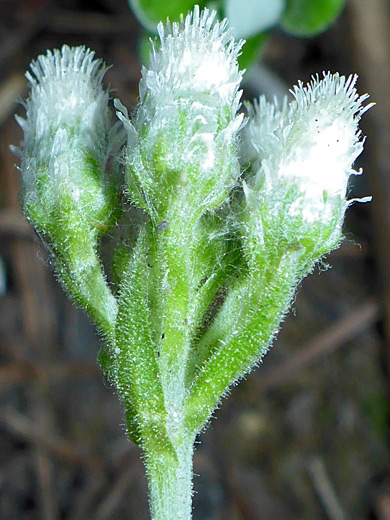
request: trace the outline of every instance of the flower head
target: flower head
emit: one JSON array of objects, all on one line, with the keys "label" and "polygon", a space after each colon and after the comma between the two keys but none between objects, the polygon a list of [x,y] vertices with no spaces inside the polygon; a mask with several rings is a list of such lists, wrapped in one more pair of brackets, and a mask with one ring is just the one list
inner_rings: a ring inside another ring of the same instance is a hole
[{"label": "flower head", "polygon": [[280,111],[276,104],[269,104],[262,98],[253,108],[249,108],[250,120],[245,131],[250,144],[248,154],[255,175],[248,183],[258,188],[262,196],[276,200],[274,210],[278,212],[283,203],[280,199],[281,190],[295,189],[296,197],[284,209],[291,216],[299,216],[308,224],[315,222],[329,223],[337,212],[340,221],[348,204],[346,197],[349,175],[361,173],[352,169],[354,162],[363,149],[363,142],[358,125],[361,115],[372,105],[364,106],[367,95],[359,96],[355,88],[357,75],[346,78],[337,74],[332,75],[327,73],[321,81],[317,76],[305,88],[301,82],[291,92],[296,100],[287,105],[286,101]]},{"label": "flower head", "polygon": [[108,103],[109,94],[103,88],[101,82],[106,70],[101,60],[94,59],[94,52],[82,47],[69,47],[65,45],[59,50],[48,51],[30,64],[31,71],[26,74],[31,90],[30,95],[25,103],[26,119],[16,118],[24,131],[24,139],[18,152],[21,157],[24,207],[27,214],[33,221],[42,220],[38,227],[45,227],[66,207],[77,214],[77,219],[103,224],[112,211],[111,204],[113,190],[105,180],[107,159],[120,142],[120,136],[115,128],[111,127]]},{"label": "flower head", "polygon": [[165,27],[161,22],[158,26],[160,42],[159,49],[154,43],[149,66],[143,68],[140,88],[141,100],[144,100],[146,93],[150,96],[156,96],[155,102],[165,104],[181,98],[195,99],[201,101],[207,99],[209,105],[231,105],[235,107],[239,101],[238,88],[242,78],[242,74],[239,70],[237,60],[243,42],[236,43],[233,38],[226,19],[221,22],[215,22],[216,12],[204,9],[201,13],[196,5],[194,11],[181,18],[181,23],[167,23]]},{"label": "flower head", "polygon": [[158,24],[160,45],[153,44],[149,67],[143,67],[140,85],[140,103],[134,119],[134,128],[129,122],[126,110],[117,102],[118,116],[123,122],[129,133],[129,143],[126,159],[128,166],[127,181],[131,198],[152,215],[163,215],[172,204],[172,197],[191,197],[193,206],[198,211],[209,210],[223,202],[229,189],[235,182],[240,172],[234,148],[238,131],[242,123],[243,115],[237,115],[241,93],[238,88],[243,74],[239,70],[237,59],[242,44],[234,41],[226,20],[215,22],[216,12],[197,7],[178,23]]}]

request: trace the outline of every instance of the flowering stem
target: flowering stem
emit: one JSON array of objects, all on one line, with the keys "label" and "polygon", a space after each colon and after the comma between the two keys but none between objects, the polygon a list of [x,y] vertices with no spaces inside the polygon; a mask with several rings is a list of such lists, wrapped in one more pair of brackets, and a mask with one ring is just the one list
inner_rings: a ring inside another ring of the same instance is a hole
[{"label": "flowering stem", "polygon": [[146,463],[150,494],[150,504],[152,520],[190,520],[192,516],[191,512],[192,494],[192,461],[194,445],[194,440],[192,436],[190,437],[185,437],[180,445],[178,445],[174,453],[170,450],[156,447],[151,450],[146,452]]},{"label": "flowering stem", "polygon": [[[128,435],[144,452],[149,483],[152,520],[191,520],[192,460],[195,439],[231,385],[250,371],[267,351],[301,279],[310,271],[318,260],[340,243],[344,211],[352,201],[345,200],[350,174],[358,174],[351,167],[364,146],[357,122],[368,108],[354,87],[356,78],[327,74],[293,90],[295,101],[278,106],[262,99],[247,107],[249,119],[243,127],[243,114],[239,115],[241,73],[237,62],[242,42],[235,43],[227,21],[215,21],[216,13],[196,8],[179,22],[158,26],[160,45],[154,44],[149,67],[142,70],[139,105],[131,121],[127,110],[118,100],[115,105],[124,130],[110,124],[109,94],[101,85],[106,67],[92,52],[82,47],[50,51],[33,62],[28,77],[32,91],[26,105],[27,119],[18,118],[25,134],[20,150],[23,187],[23,206],[25,214],[47,245],[60,280],[72,299],[90,315],[107,342],[98,359],[124,404]],[[113,282],[107,280],[99,253],[99,243],[125,211],[121,201],[122,172],[126,185],[123,190],[142,218],[125,220],[117,254],[111,260]]]},{"label": "flowering stem", "polygon": [[157,339],[158,349],[158,362],[163,390],[168,413],[167,426],[169,435],[174,442],[178,434],[176,430],[176,417],[182,415],[181,409],[185,394],[185,370],[190,344],[190,303],[194,293],[191,274],[191,267],[192,239],[194,223],[186,211],[186,203],[178,199],[167,215],[167,220],[154,231],[154,241],[156,245],[156,249],[150,261],[152,265],[150,269],[155,285],[164,290],[158,294],[159,308],[153,314],[152,319],[159,334]]},{"label": "flowering stem", "polygon": [[277,331],[282,317],[287,311],[297,279],[297,259],[287,255],[267,272],[250,274],[244,281],[240,280],[231,290],[217,318],[203,339],[210,354],[204,363],[189,391],[186,403],[186,425],[190,430],[199,431],[231,384],[244,376],[250,367],[261,359],[266,352],[273,337]]}]

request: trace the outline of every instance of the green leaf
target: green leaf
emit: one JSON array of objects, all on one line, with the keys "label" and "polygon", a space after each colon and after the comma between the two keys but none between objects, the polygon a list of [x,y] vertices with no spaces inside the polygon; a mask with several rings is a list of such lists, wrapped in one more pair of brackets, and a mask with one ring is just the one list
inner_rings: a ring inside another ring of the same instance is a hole
[{"label": "green leaf", "polygon": [[105,343],[101,345],[101,346],[98,353],[97,360],[104,374],[110,382],[111,379],[113,367],[113,362],[112,357],[110,354],[110,348],[108,344]]},{"label": "green leaf", "polygon": [[242,52],[238,59],[240,70],[248,70],[254,63],[259,57],[267,41],[268,37],[268,32],[263,32],[253,37],[248,39],[247,39],[243,47]]},{"label": "green leaf", "polygon": [[285,12],[283,16],[281,25],[286,31],[295,36],[308,37],[316,35],[326,30],[339,16],[345,4],[345,0],[287,0],[287,4]]},{"label": "green leaf", "polygon": [[149,31],[144,29],[141,33],[138,39],[137,46],[137,51],[138,57],[142,65],[148,66],[150,62],[150,55],[153,49],[152,45],[151,40],[156,40],[156,36]]},{"label": "green leaf", "polygon": [[259,33],[264,31],[277,24],[283,12],[285,5],[285,0],[274,0],[270,2],[269,0],[225,0],[225,14],[230,22],[232,28],[233,34],[236,39],[253,37]]},{"label": "green leaf", "polygon": [[164,24],[168,17],[171,21],[179,21],[181,13],[185,15],[196,5],[200,5],[201,8],[205,3],[204,1],[184,0],[128,0],[130,7],[141,24],[148,30],[156,34],[157,25],[161,20]]}]

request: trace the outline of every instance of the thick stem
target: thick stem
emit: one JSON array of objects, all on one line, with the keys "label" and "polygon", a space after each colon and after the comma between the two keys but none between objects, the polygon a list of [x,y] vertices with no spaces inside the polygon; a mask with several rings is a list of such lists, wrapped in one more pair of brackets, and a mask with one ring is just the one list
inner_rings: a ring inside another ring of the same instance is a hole
[{"label": "thick stem", "polygon": [[150,494],[150,500],[151,516],[152,520],[191,520],[192,516],[192,463],[194,447],[194,440],[192,436],[189,438],[185,438],[177,448],[174,455],[171,450],[166,450],[162,447],[155,448],[147,450],[146,455],[146,463]]}]

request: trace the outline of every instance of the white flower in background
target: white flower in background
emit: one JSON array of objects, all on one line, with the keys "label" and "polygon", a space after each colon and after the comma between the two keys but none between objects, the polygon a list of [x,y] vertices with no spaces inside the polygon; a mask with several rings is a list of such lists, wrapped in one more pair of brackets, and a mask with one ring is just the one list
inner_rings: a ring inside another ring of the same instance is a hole
[{"label": "white flower in background", "polygon": [[359,96],[355,88],[357,75],[346,77],[328,73],[320,81],[317,75],[305,88],[301,82],[291,91],[295,99],[291,104],[285,104],[280,111],[277,104],[270,104],[263,98],[249,109],[250,120],[244,131],[248,157],[254,177],[248,180],[248,184],[265,198],[274,199],[274,210],[279,211],[284,202],[278,198],[281,188],[284,192],[290,187],[295,187],[298,191],[298,196],[285,210],[292,216],[301,216],[306,223],[320,222],[327,225],[336,214],[343,214],[348,204],[346,199],[348,181],[350,174],[360,174],[351,167],[363,148],[363,142],[358,125],[361,115],[373,105],[362,106],[368,95]]}]

